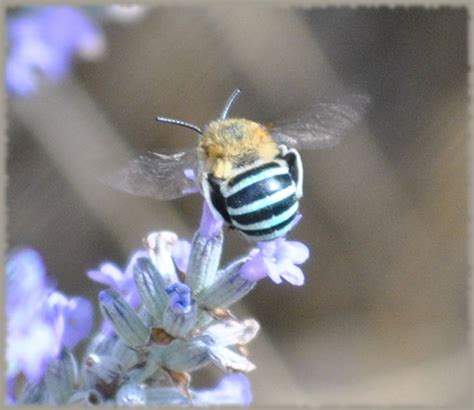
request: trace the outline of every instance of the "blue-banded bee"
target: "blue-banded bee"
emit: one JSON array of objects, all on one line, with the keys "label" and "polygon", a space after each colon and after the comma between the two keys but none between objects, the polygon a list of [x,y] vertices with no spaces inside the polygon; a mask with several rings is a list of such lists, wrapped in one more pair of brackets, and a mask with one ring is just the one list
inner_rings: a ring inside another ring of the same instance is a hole
[{"label": "blue-banded bee", "polygon": [[359,121],[369,102],[367,96],[352,94],[334,102],[318,102],[306,114],[291,122],[271,128],[256,122],[240,118],[228,118],[229,110],[240,92],[237,88],[228,99],[219,118],[211,122],[203,129],[191,123],[166,117],[157,117],[156,121],[189,128],[201,136],[196,148],[171,155],[149,152],[131,161],[118,172],[107,178],[107,182],[122,190],[133,194],[161,199],[172,199],[197,191],[201,192],[215,217],[224,219],[229,226],[239,231],[247,238],[257,241],[269,241],[286,235],[294,226],[298,213],[299,201],[303,194],[303,165],[297,149],[330,147],[334,145]]}]

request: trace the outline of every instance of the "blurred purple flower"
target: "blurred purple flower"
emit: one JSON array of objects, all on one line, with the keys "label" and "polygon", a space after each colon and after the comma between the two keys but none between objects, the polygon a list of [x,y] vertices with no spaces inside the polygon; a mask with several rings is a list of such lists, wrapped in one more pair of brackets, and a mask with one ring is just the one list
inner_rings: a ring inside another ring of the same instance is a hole
[{"label": "blurred purple flower", "polygon": [[87,272],[87,276],[94,281],[105,285],[116,291],[135,309],[140,303],[140,298],[135,283],[133,275],[133,268],[137,259],[141,257],[148,257],[148,253],[144,250],[137,250],[131,256],[123,273],[118,266],[109,262],[102,263],[97,270],[92,270]]},{"label": "blurred purple flower", "polygon": [[46,271],[44,263],[39,253],[32,249],[27,248],[12,252],[9,256],[6,265],[7,295],[7,315],[16,313],[19,304],[23,303],[30,298],[34,300],[43,294],[47,285],[46,276]]},{"label": "blurred purple flower", "polygon": [[[6,356],[8,368],[7,373],[7,386],[12,389],[15,385],[15,379],[20,373],[24,374],[28,382],[36,383],[41,379],[49,362],[58,356],[63,346],[72,348],[80,340],[88,335],[92,324],[92,305],[82,298],[73,298],[69,300],[62,294],[54,291],[47,281],[44,262],[39,253],[32,249],[25,248],[15,251],[6,259],[7,299],[6,309],[7,317],[7,341]],[[10,391],[9,396],[14,398],[14,392]]]},{"label": "blurred purple flower", "polygon": [[304,275],[301,269],[297,266],[305,262],[309,256],[309,250],[303,243],[295,241],[287,241],[283,238],[279,238],[273,241],[257,243],[258,249],[253,249],[250,253],[250,259],[242,266],[242,273],[247,279],[257,281],[268,275],[276,284],[282,283],[282,278],[293,285],[300,286],[304,284]]},{"label": "blurred purple flower", "polygon": [[244,374],[240,373],[225,375],[215,388],[208,390],[195,391],[193,397],[193,404],[197,406],[234,405],[250,406],[252,399],[252,394],[250,382]]},{"label": "blurred purple flower", "polygon": [[86,14],[79,9],[68,6],[31,7],[30,12],[8,18],[7,23],[8,55],[5,72],[5,81],[8,92],[18,95],[29,95],[37,91],[38,73],[54,81],[62,79],[70,72],[75,54],[85,58],[95,58],[103,53],[105,43],[102,31]]},{"label": "blurred purple flower", "polygon": [[46,270],[41,256],[35,251],[31,249],[21,249],[11,254],[6,263],[7,295],[7,337],[6,356],[8,368],[7,373],[7,380],[12,381],[18,374],[24,373],[28,381],[37,382],[43,374],[47,363],[59,353],[60,344],[49,316],[46,303],[49,292],[46,280]]},{"label": "blurred purple flower", "polygon": [[43,40],[53,48],[68,53],[71,58],[74,52],[85,58],[93,58],[97,57],[103,52],[104,42],[103,35],[98,25],[84,12],[77,8],[66,6],[54,6],[52,7],[40,7],[38,14],[38,19],[41,25],[41,32]]},{"label": "blurred purple flower", "polygon": [[81,297],[74,297],[69,299],[60,292],[52,292],[48,298],[48,304],[51,310],[51,313],[57,337],[61,340],[63,346],[72,349],[83,339],[89,335],[93,325],[93,308],[91,302]]}]

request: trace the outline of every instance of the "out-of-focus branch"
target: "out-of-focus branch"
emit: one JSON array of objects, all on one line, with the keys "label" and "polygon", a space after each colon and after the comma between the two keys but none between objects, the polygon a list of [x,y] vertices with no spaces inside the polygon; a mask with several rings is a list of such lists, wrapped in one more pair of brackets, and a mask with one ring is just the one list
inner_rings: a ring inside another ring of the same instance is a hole
[{"label": "out-of-focus branch", "polygon": [[74,190],[91,212],[112,234],[124,253],[128,254],[133,249],[140,245],[136,238],[145,235],[147,231],[160,227],[171,226],[168,221],[173,221],[173,229],[178,230],[187,228],[184,222],[172,205],[165,203],[157,203],[153,209],[142,201],[137,205],[129,206],[123,201],[114,200],[109,187],[98,183],[97,174],[101,169],[94,167],[100,162],[104,166],[109,160],[112,165],[119,159],[129,158],[131,154],[128,147],[94,101],[80,85],[72,79],[58,86],[43,86],[39,95],[31,98],[19,99],[12,99],[10,105],[12,112],[27,128],[57,165]]}]

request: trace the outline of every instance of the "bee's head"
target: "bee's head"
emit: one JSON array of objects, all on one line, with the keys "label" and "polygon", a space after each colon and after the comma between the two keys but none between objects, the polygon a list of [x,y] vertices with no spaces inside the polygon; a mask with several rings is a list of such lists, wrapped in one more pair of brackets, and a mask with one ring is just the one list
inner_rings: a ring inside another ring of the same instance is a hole
[{"label": "bee's head", "polygon": [[198,154],[209,172],[211,172],[215,177],[225,179],[230,177],[234,169],[247,165],[259,160],[264,162],[274,159],[278,153],[278,148],[271,136],[268,129],[264,125],[251,121],[243,119],[220,119],[210,123],[205,130],[199,144]]},{"label": "bee's head", "polygon": [[198,147],[198,156],[204,171],[212,173],[215,177],[225,179],[230,178],[235,170],[258,161],[265,162],[272,160],[278,155],[278,147],[272,138],[268,129],[263,125],[249,120],[233,118],[227,118],[230,109],[240,92],[239,88],[235,89],[227,101],[219,118],[209,123],[204,132],[196,125],[180,120],[164,117],[156,117],[157,122],[173,124],[190,129],[202,135]]}]

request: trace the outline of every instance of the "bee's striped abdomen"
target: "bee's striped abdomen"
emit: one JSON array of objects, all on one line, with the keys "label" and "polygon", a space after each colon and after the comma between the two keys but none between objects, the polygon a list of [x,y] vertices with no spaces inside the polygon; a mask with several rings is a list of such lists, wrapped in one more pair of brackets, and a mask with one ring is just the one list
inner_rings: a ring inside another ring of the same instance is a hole
[{"label": "bee's striped abdomen", "polygon": [[271,240],[285,235],[292,227],[298,208],[298,200],[296,196],[296,186],[287,167],[277,162],[270,162],[243,172],[230,179],[226,185],[221,187],[221,192],[225,200],[228,214],[233,226],[247,236],[259,241]]}]

